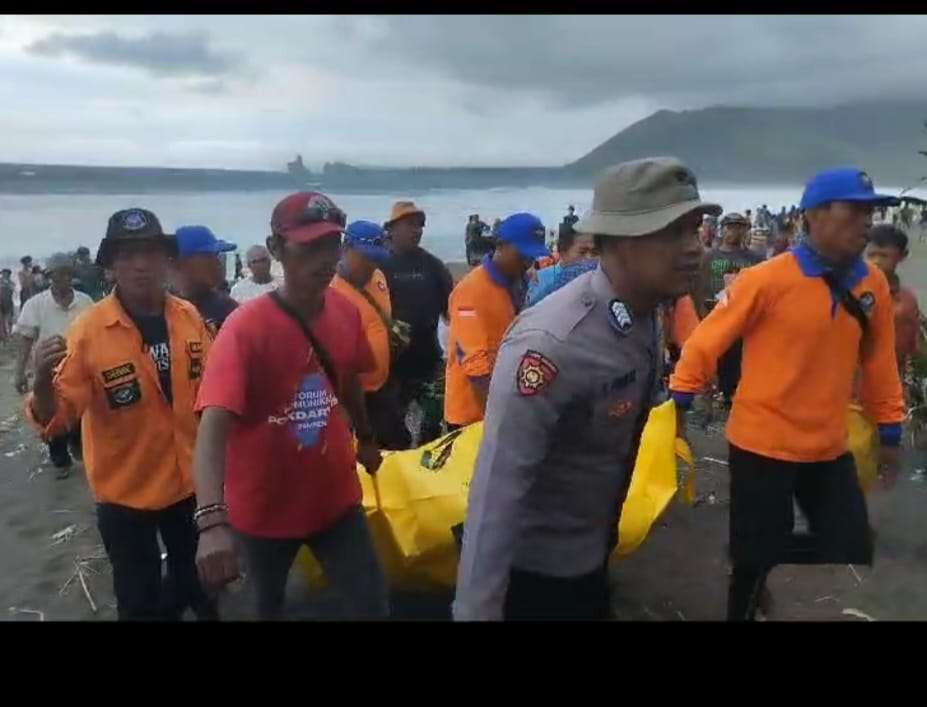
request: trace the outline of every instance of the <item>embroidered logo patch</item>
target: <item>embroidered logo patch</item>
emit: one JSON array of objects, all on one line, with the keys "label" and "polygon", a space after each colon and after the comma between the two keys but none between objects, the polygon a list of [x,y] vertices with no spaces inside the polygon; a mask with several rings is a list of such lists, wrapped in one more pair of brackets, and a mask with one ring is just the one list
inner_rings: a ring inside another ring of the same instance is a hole
[{"label": "embroidered logo patch", "polygon": [[550,385],[559,373],[558,367],[549,359],[539,352],[528,350],[522,358],[517,371],[517,386],[520,394],[526,396],[536,395]]},{"label": "embroidered logo patch", "polygon": [[187,346],[189,353],[194,354],[202,354],[202,343],[199,341],[188,341]]},{"label": "embroidered logo patch", "polygon": [[124,216],[122,226],[127,231],[138,231],[148,227],[148,220],[142,212],[137,210],[129,210]]},{"label": "embroidered logo patch", "polygon": [[860,172],[859,176],[859,180],[862,186],[866,189],[873,189],[873,183],[869,175],[864,172]]},{"label": "embroidered logo patch", "polygon": [[869,291],[860,294],[859,301],[863,310],[867,315],[871,314],[875,304],[875,298],[873,293]]},{"label": "embroidered logo patch", "polygon": [[191,357],[189,367],[189,380],[196,380],[200,378],[202,373],[202,359],[199,357]]},{"label": "embroidered logo patch", "polygon": [[609,309],[613,325],[622,333],[627,333],[633,327],[633,319],[627,306],[619,300],[615,299],[609,303]]},{"label": "embroidered logo patch", "polygon": [[118,379],[135,373],[134,363],[128,362],[112,368],[102,371],[101,375],[105,383],[110,383]]},{"label": "embroidered logo patch", "polygon": [[138,379],[134,379],[126,383],[105,389],[110,407],[112,409],[120,409],[138,403],[141,399],[141,392]]},{"label": "embroidered logo patch", "polygon": [[386,292],[387,288],[386,283],[381,280],[377,282],[377,284],[378,289],[382,292]]}]

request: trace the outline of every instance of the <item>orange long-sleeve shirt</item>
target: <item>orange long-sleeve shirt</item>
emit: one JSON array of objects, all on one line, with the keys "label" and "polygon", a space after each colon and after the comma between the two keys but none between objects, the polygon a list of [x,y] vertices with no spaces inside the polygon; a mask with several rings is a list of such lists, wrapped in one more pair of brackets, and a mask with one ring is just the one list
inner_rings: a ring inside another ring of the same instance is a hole
[{"label": "orange long-sleeve shirt", "polygon": [[44,425],[37,422],[32,412],[32,395],[26,401],[27,416],[41,431],[45,439],[57,436],[81,420],[84,462],[91,490],[97,502],[112,503],[143,510],[160,510],[193,495],[192,456],[198,422],[193,408],[211,338],[195,306],[177,297],[167,296],[164,308],[170,348],[172,403],[168,403],[162,392],[154,360],[144,348],[141,334],[114,294],[110,295],[83,313],[67,332],[67,353],[56,372],[53,383],[58,408],[54,417]]},{"label": "orange long-sleeve shirt", "polygon": [[691,395],[704,389],[715,374],[718,358],[739,338],[743,338],[742,374],[727,427],[727,439],[738,448],[775,459],[800,462],[822,461],[836,458],[847,451],[846,410],[851,398],[854,373],[859,364],[862,371],[861,401],[871,419],[879,423],[884,443],[894,443],[905,415],[902,391],[895,363],[893,305],[886,277],[873,266],[857,263],[851,291],[869,311],[869,341],[861,348],[861,326],[833,297],[824,279],[805,273],[815,267],[799,257],[814,253],[805,246],[743,271],[687,341],[669,385],[675,399],[685,406],[691,399]]},{"label": "orange long-sleeve shirt", "polygon": [[[358,375],[364,392],[374,392],[379,390],[385,385],[390,373],[390,354],[389,333],[386,325],[381,317],[367,299],[361,294],[346,280],[336,273],[330,285],[351,301],[360,312],[362,325],[375,362],[375,369]],[[389,289],[385,276],[378,268],[373,274],[364,289],[387,317],[391,317],[392,313]]]},{"label": "orange long-sleeve shirt", "polygon": [[516,315],[516,308],[509,285],[488,257],[482,264],[466,275],[457,285],[450,296],[448,309],[450,317],[445,388],[445,419],[451,424],[466,425],[482,420],[485,412],[471,383],[470,378],[488,378],[492,374],[498,350],[506,331]]}]

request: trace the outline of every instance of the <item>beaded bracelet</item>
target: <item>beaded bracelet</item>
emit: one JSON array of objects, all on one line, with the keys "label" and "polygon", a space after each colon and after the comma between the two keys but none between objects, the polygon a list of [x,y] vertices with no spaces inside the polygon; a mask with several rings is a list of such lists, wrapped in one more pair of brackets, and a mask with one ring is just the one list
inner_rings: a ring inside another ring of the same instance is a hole
[{"label": "beaded bracelet", "polygon": [[224,520],[222,521],[218,521],[204,527],[198,528],[197,529],[199,535],[210,529],[221,526],[229,526],[229,523]]},{"label": "beaded bracelet", "polygon": [[212,503],[195,510],[193,514],[193,520],[196,521],[201,517],[216,512],[228,512],[228,506],[223,503]]}]

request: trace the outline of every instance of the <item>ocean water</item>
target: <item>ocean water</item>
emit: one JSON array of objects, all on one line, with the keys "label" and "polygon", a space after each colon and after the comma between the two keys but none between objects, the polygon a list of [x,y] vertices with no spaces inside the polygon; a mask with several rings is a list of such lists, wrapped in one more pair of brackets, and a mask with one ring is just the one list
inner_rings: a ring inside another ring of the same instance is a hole
[{"label": "ocean water", "polygon": [[[238,244],[242,252],[255,243],[262,243],[269,232],[269,218],[274,205],[284,194],[278,191],[251,192],[200,192],[129,194],[23,195],[0,195],[0,263],[13,263],[27,253],[38,259],[57,250],[73,250],[79,245],[86,245],[95,253],[110,215],[117,210],[134,206],[147,208],[158,216],[166,230],[193,224],[207,225],[220,237]],[[444,260],[462,260],[464,256],[464,231],[468,214],[477,213],[487,223],[518,211],[530,211],[541,217],[548,229],[555,229],[571,203],[580,215],[591,205],[592,189],[564,189],[531,187],[464,190],[434,190],[418,193],[370,194],[329,194],[351,220],[364,219],[382,223],[388,216],[392,202],[412,198],[428,214],[423,245]],[[799,203],[802,184],[759,186],[701,185],[702,198],[721,204],[726,211],[756,210],[763,203],[776,213],[781,207]],[[883,191],[898,193],[899,189],[884,187]]]}]

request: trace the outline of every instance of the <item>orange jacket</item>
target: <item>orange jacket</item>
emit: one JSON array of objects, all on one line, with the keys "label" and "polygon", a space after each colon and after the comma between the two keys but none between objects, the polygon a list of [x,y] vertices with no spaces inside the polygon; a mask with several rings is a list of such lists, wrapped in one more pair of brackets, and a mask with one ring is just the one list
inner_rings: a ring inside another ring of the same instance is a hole
[{"label": "orange jacket", "polygon": [[168,294],[164,307],[169,339],[173,406],[169,406],[162,394],[155,363],[143,346],[142,336],[115,296],[111,294],[82,314],[67,331],[67,354],[57,369],[54,380],[57,407],[55,416],[43,427],[32,414],[32,395],[26,401],[27,416],[40,428],[45,439],[62,434],[80,420],[82,424],[83,456],[91,490],[97,501],[146,510],[159,510],[193,495],[192,456],[197,427],[194,404],[211,338],[194,305]]},{"label": "orange jacket", "polygon": [[859,364],[862,369],[861,401],[871,419],[879,423],[884,443],[895,443],[905,412],[894,352],[893,306],[886,278],[877,268],[860,263],[852,293],[869,305],[869,341],[861,348],[861,327],[833,297],[822,277],[805,275],[797,254],[790,252],[743,271],[687,341],[669,385],[674,397],[682,406],[691,402],[691,395],[704,389],[715,374],[718,358],[739,338],[743,339],[742,374],[727,427],[728,441],[752,453],[787,461],[804,462],[832,460],[847,451],[846,410],[851,398],[854,373]]},{"label": "orange jacket", "polygon": [[[359,379],[365,392],[374,392],[382,388],[388,378],[390,370],[390,356],[389,333],[383,320],[370,303],[353,285],[340,276],[336,274],[332,281],[331,286],[351,301],[360,312],[362,324],[368,344],[373,355],[376,366],[374,370],[360,375]],[[376,269],[364,289],[377,304],[387,317],[391,317],[391,303],[387,281],[382,272]]]},{"label": "orange jacket", "polygon": [[670,325],[670,336],[671,342],[681,349],[699,324],[699,319],[695,307],[694,301],[690,295],[685,295],[677,300],[672,307],[672,317]]},{"label": "orange jacket", "polygon": [[449,324],[445,392],[445,419],[452,424],[465,425],[482,420],[485,412],[470,381],[471,378],[487,378],[491,376],[499,346],[508,327],[515,318],[516,312],[508,285],[489,259],[471,271],[457,284],[449,299]]}]

